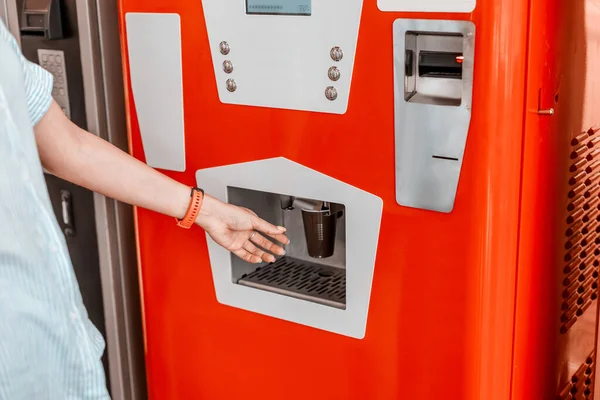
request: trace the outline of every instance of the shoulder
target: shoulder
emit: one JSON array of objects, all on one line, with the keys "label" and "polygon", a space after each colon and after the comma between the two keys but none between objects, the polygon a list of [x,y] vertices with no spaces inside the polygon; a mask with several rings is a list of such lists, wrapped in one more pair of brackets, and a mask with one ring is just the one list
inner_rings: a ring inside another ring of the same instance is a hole
[{"label": "shoulder", "polygon": [[[35,126],[49,108],[52,100],[51,94],[53,85],[53,76],[48,72],[38,65],[26,59],[21,52],[15,39],[9,31],[4,23],[0,20],[0,71],[6,74],[13,73],[18,69],[22,76],[22,88],[26,96],[27,110],[29,114],[31,125]],[[11,63],[11,59],[16,58],[17,63]],[[6,50],[7,54],[1,54],[5,52]]]}]

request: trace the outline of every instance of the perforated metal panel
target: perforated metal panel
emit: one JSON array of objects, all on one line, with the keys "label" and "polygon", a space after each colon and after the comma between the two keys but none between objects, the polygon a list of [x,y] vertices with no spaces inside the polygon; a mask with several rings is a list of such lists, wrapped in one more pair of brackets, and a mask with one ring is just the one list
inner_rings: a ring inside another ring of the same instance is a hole
[{"label": "perforated metal panel", "polygon": [[598,271],[600,251],[600,138],[593,129],[574,138],[571,143],[571,160],[567,212],[568,210],[564,262],[563,296],[560,333],[565,334],[577,322],[577,318],[587,310],[597,298],[598,280]]},{"label": "perforated metal panel", "polygon": [[576,400],[592,399],[594,392],[595,367],[594,363],[595,357],[595,351],[593,351],[586,360],[572,376],[570,381],[563,387],[558,396],[558,400],[578,399]]},{"label": "perforated metal panel", "polygon": [[253,272],[242,277],[238,282],[239,284],[282,294],[338,308],[345,309],[346,299],[346,283],[345,270],[311,263],[306,261],[285,257],[270,265],[259,268]]}]

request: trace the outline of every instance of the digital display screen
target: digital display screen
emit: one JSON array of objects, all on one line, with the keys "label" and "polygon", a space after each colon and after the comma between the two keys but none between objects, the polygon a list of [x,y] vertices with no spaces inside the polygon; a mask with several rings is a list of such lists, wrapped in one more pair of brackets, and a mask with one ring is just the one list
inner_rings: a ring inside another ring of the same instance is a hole
[{"label": "digital display screen", "polygon": [[310,16],[312,9],[311,4],[312,0],[246,0],[246,14],[287,15],[297,15]]}]

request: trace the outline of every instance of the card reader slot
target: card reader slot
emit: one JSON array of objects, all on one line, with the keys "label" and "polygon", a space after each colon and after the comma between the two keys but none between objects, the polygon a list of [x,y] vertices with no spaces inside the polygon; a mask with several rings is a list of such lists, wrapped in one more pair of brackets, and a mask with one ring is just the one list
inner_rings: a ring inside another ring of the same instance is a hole
[{"label": "card reader slot", "polygon": [[427,51],[421,50],[419,53],[418,70],[419,77],[430,78],[439,78],[462,79],[462,53],[450,52]]}]

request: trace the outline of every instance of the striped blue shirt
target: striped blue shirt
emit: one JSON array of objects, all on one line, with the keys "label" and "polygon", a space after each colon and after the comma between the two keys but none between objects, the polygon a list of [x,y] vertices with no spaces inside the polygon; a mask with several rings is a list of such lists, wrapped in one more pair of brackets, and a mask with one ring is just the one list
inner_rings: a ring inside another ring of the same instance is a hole
[{"label": "striped blue shirt", "polygon": [[108,399],[101,357],[104,350],[104,340],[88,318],[69,257],[65,241],[52,209],[37,150],[33,129],[47,111],[51,103],[52,76],[37,65],[29,62],[22,56],[13,38],[0,19],[0,400],[39,400]]}]

